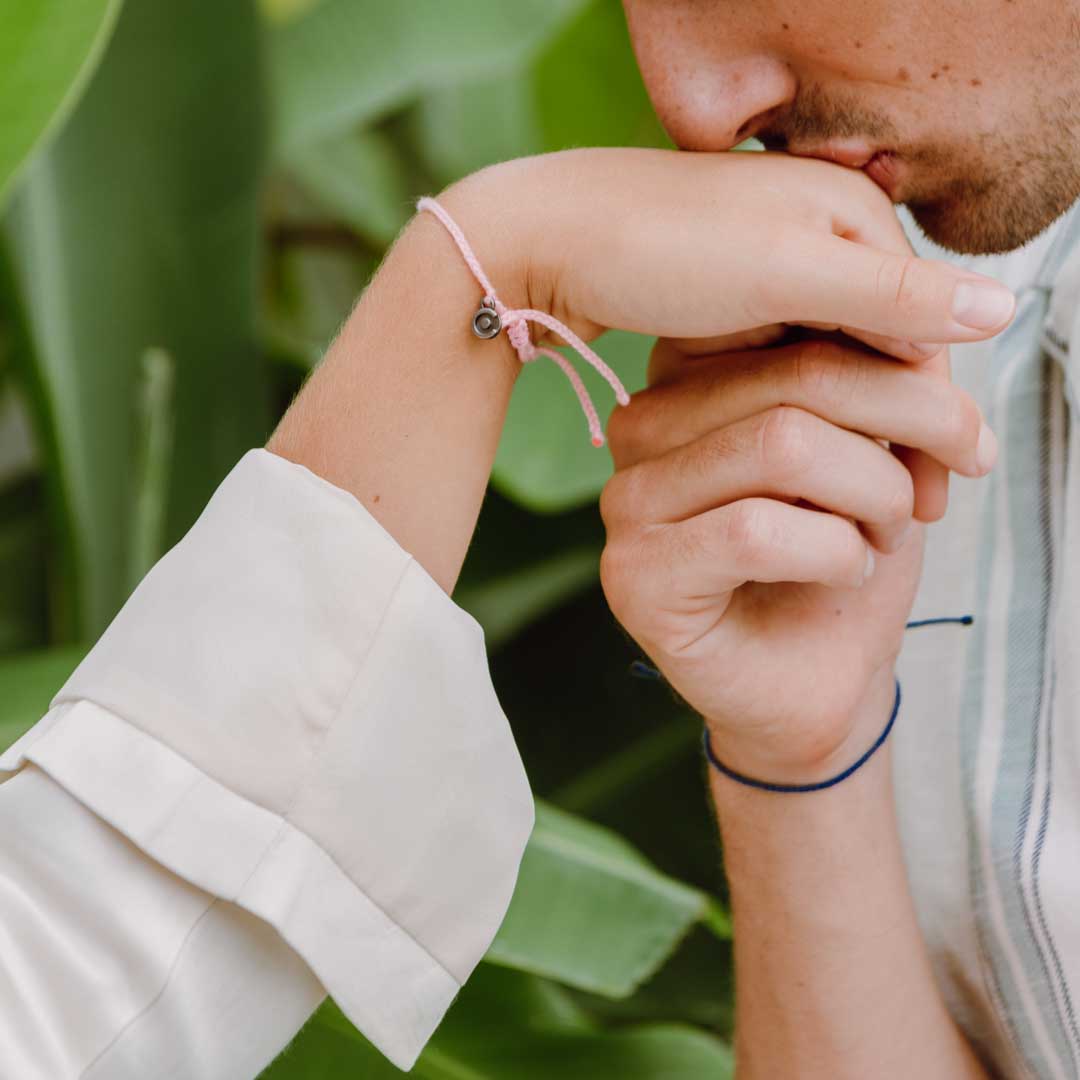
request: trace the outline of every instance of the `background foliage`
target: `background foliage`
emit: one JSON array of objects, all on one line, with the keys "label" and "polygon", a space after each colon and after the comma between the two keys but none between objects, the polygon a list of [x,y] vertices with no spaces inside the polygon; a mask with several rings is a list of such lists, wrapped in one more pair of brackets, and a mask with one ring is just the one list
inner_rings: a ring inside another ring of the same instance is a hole
[{"label": "background foliage", "polygon": [[[261,443],[330,340],[419,196],[495,160],[575,145],[666,144],[640,83],[617,0],[271,0],[191,5],[178,0],[0,0],[0,746],[28,728],[155,559],[186,531],[221,478],[248,447]],[[478,531],[455,598],[485,625],[496,685],[541,803],[512,909],[490,952],[414,1071],[424,1079],[730,1076],[730,948],[714,834],[706,809],[695,722],[661,684],[629,677],[636,651],[612,621],[596,581],[603,535],[595,499],[611,469],[608,454],[590,447],[581,414],[555,365],[529,365],[516,391]],[[397,1075],[329,1003],[265,1075],[274,1079]],[[612,332],[598,346],[632,389],[642,386],[650,341]],[[611,399],[588,368],[584,375],[601,403]]]}]

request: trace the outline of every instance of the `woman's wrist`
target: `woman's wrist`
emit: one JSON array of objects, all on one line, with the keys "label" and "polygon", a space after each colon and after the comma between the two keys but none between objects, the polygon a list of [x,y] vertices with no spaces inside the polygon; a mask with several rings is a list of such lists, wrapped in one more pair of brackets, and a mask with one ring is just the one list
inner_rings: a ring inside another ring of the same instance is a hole
[{"label": "woman's wrist", "polygon": [[[452,591],[476,524],[520,362],[504,334],[486,341],[475,337],[470,326],[482,292],[443,226],[429,214],[419,214],[406,226],[320,364],[268,443],[268,449],[306,466],[355,496],[448,592]],[[515,217],[493,197],[495,185],[460,183],[439,197],[462,227],[503,300],[513,306],[528,306],[531,299],[529,244],[516,230]]]}]

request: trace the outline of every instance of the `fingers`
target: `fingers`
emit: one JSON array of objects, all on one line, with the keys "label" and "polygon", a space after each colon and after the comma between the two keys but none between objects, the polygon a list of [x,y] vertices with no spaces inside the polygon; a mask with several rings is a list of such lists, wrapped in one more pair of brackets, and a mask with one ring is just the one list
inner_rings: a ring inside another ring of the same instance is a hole
[{"label": "fingers", "polygon": [[994,335],[1010,323],[1015,311],[1015,299],[1008,289],[989,278],[959,270],[943,262],[920,259],[910,254],[874,249],[854,241],[808,229],[779,229],[750,306],[756,324],[816,321],[844,326],[898,340],[931,343],[978,341]]},{"label": "fingers", "polygon": [[891,449],[893,454],[907,469],[912,480],[914,495],[912,516],[917,520],[926,523],[932,523],[943,519],[948,506],[950,472],[926,453],[893,443]]},{"label": "fingers", "polygon": [[690,442],[707,432],[782,405],[796,406],[844,428],[928,453],[942,465],[968,476],[983,476],[993,464],[995,443],[972,397],[936,372],[900,364],[832,342],[812,341],[756,353],[752,352],[718,357],[678,378],[635,394],[630,405],[614,412],[608,426],[609,443],[618,469]]},{"label": "fingers", "polygon": [[912,477],[904,465],[886,449],[870,438],[835,426],[810,413],[791,407],[779,407],[708,433],[690,443],[616,473],[605,487],[600,508],[608,527],[675,523],[736,501],[759,496],[804,501],[862,524],[871,543],[884,553],[891,553],[903,545],[911,522],[914,499]]},{"label": "fingers", "polygon": [[627,626],[644,620],[636,613],[649,613],[648,623],[654,621],[656,611],[670,611],[680,600],[714,612],[717,622],[725,612],[724,597],[748,582],[774,583],[779,582],[815,583],[834,588],[858,588],[867,581],[874,568],[874,556],[856,527],[845,518],[768,499],[750,498],[639,535],[634,543],[609,542],[600,566],[606,595],[622,597],[621,610],[615,614]]}]

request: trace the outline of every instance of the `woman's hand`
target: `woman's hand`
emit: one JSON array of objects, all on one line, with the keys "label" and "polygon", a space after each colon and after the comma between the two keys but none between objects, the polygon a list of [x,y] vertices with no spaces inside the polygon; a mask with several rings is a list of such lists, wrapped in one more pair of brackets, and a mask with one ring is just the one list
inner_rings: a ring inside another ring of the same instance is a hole
[{"label": "woman's hand", "polygon": [[817,341],[697,360],[634,398],[609,424],[610,445],[617,467],[600,500],[609,538],[601,562],[601,580],[613,612],[682,696],[706,718],[717,754],[738,771],[780,782],[808,782],[835,773],[859,757],[884,725],[893,696],[892,671],[921,570],[923,526],[912,522],[913,486],[910,471],[879,439],[917,449],[945,468],[980,477],[992,467],[996,447],[972,398],[935,373],[902,364],[855,346]]},{"label": "woman's hand", "polygon": [[[1015,303],[1010,291],[988,278],[913,256],[889,198],[862,173],[813,159],[761,153],[696,154],[644,149],[584,149],[515,160],[485,169],[452,187],[442,199],[462,222],[484,264],[517,252],[530,306],[551,312],[587,340],[612,327],[672,338],[685,353],[703,353],[730,346],[730,337],[789,323],[842,331],[884,352],[948,376],[947,344],[991,337],[1011,321]],[[946,506],[947,474],[913,453],[907,460],[916,482],[915,516],[924,522],[941,518]]]},{"label": "woman's hand", "polygon": [[612,327],[671,338],[710,338],[783,322],[839,328],[886,352],[912,360],[926,359],[946,344],[984,339],[1005,328],[1015,306],[1010,292],[992,279],[911,255],[893,206],[883,192],[861,172],[814,159],[762,153],[695,154],[662,150],[607,148],[575,150],[520,159],[486,168],[453,186],[441,198],[454,212],[461,211],[468,237],[485,232],[488,245],[515,245],[527,259],[531,305],[550,311],[586,339]]}]

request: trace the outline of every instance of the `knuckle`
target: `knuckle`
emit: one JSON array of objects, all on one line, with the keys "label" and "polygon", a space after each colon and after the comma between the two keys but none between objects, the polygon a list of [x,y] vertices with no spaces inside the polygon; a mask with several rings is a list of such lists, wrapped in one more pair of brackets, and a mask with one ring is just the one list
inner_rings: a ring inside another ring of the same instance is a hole
[{"label": "knuckle", "polygon": [[904,466],[899,466],[894,484],[885,504],[885,520],[889,523],[899,523],[912,517],[915,507],[915,496],[914,483],[910,472]]},{"label": "knuckle", "polygon": [[860,580],[865,569],[867,561],[867,544],[855,524],[847,519],[837,518],[837,534],[834,549],[837,559],[840,580]]},{"label": "knuckle", "polygon": [[765,470],[772,475],[788,476],[799,473],[811,463],[813,454],[812,422],[809,414],[798,408],[787,406],[778,406],[764,413],[760,421],[758,433],[760,457]]},{"label": "knuckle", "polygon": [[877,294],[881,299],[890,302],[902,315],[912,315],[917,307],[917,294],[918,260],[913,256],[888,255],[883,257],[878,267],[876,285]]},{"label": "knuckle", "polygon": [[623,523],[637,521],[643,517],[646,501],[644,468],[640,465],[633,465],[614,473],[609,479],[602,490],[599,502],[600,515],[605,526],[611,532],[616,531]]},{"label": "knuckle", "polygon": [[723,520],[723,535],[720,542],[737,563],[756,562],[769,548],[771,531],[760,503],[750,500],[746,500],[729,506]]},{"label": "knuckle", "polygon": [[803,343],[794,350],[791,363],[791,375],[794,386],[801,399],[817,403],[847,400],[854,394],[857,386],[860,361],[856,355],[841,356],[838,348],[834,343],[818,340]]},{"label": "knuckle", "polygon": [[640,411],[634,395],[627,406],[613,410],[607,422],[605,433],[610,451],[616,466],[630,459],[634,451],[636,431],[639,422],[638,415]]},{"label": "knuckle", "polygon": [[620,622],[624,622],[624,616],[629,598],[626,582],[633,576],[629,571],[629,561],[625,544],[610,542],[602,549],[599,566],[600,583],[612,613]]},{"label": "knuckle", "polygon": [[628,405],[617,408],[611,413],[606,428],[606,435],[610,451],[617,466],[623,463],[635,461],[646,454],[654,421],[656,394],[650,389],[644,389],[632,395]]}]

